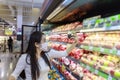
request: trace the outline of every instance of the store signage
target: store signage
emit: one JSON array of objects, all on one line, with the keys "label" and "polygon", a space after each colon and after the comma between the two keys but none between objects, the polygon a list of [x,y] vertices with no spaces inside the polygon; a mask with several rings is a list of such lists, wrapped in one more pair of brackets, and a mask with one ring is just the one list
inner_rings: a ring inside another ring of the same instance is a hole
[{"label": "store signage", "polygon": [[11,36],[13,34],[13,30],[10,28],[5,28],[5,30],[4,34],[8,36]]}]

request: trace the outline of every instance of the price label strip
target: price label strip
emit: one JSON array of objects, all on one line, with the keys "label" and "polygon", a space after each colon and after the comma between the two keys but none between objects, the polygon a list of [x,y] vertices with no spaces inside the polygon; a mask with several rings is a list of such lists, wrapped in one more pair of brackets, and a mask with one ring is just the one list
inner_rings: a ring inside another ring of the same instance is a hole
[{"label": "price label strip", "polygon": [[95,70],[95,74],[98,74],[98,70]]},{"label": "price label strip", "polygon": [[89,50],[93,50],[93,46],[89,46]]},{"label": "price label strip", "polygon": [[101,48],[100,51],[103,52],[104,52],[104,48]]},{"label": "price label strip", "polygon": [[86,69],[90,70],[90,67],[88,66],[86,66]]},{"label": "price label strip", "polygon": [[113,53],[113,50],[110,50],[110,53]]},{"label": "price label strip", "polygon": [[120,50],[118,50],[117,53],[118,56],[120,56]]},{"label": "price label strip", "polygon": [[107,80],[112,80],[112,76],[110,75],[109,75]]}]

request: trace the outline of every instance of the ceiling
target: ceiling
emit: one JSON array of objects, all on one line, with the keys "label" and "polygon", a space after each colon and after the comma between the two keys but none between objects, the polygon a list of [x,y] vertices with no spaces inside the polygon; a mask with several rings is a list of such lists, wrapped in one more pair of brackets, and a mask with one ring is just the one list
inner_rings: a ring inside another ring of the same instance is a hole
[{"label": "ceiling", "polygon": [[[14,26],[17,27],[17,15],[19,14],[20,10],[19,8],[22,8],[22,25],[35,25],[39,22],[39,18],[42,18],[40,19],[45,20],[50,13],[63,1],[65,0],[0,0],[0,31],[4,32],[4,28],[7,26],[10,27]],[[31,28],[27,28],[26,31],[26,32],[31,30]]]},{"label": "ceiling", "polygon": [[43,5],[44,2],[45,4],[45,0],[0,0],[0,18],[1,18],[11,25],[15,25],[18,23],[16,22],[18,21],[14,20],[15,16],[16,18],[19,10],[18,9],[18,7],[22,7],[23,9],[22,16],[23,14],[23,25],[31,25],[38,19],[41,9]]},{"label": "ceiling", "polygon": [[60,12],[52,18],[48,20],[47,18],[45,22],[51,24],[64,24],[73,22],[77,21],[81,21],[86,18],[92,17],[97,15],[101,15],[102,17],[106,17],[112,15],[119,14],[120,12],[120,0],[74,0],[71,4],[67,6]]},{"label": "ceiling", "polygon": [[[120,8],[119,3],[120,5],[120,0],[0,0],[0,21],[5,23],[5,24],[9,23],[7,24],[15,25],[16,27],[17,21],[13,18],[16,17],[18,13],[18,7],[22,7],[23,9],[22,16],[23,14],[23,25],[36,25],[37,23],[38,22],[42,22],[38,20],[39,16],[44,22],[44,24],[61,24],[59,25],[69,23],[77,21],[81,21],[86,18],[98,15],[102,15],[100,16],[105,17],[112,15],[120,13]],[[58,6],[61,10],[58,14],[57,11],[54,10],[57,9]],[[54,16],[51,18],[48,17],[52,14],[53,11]],[[68,2],[65,1],[73,1],[70,4],[66,5]],[[50,29],[50,26],[54,26],[55,25],[50,25],[49,27]],[[46,25],[46,28],[48,28]],[[64,2],[64,6],[63,4]],[[2,21],[1,20],[2,18]]]}]

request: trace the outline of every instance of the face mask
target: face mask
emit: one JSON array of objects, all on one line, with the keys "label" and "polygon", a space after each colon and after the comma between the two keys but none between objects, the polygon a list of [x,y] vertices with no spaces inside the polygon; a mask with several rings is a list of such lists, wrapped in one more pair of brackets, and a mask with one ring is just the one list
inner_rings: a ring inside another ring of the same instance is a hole
[{"label": "face mask", "polygon": [[48,43],[42,43],[41,46],[41,50],[45,51],[49,51],[48,47]]}]

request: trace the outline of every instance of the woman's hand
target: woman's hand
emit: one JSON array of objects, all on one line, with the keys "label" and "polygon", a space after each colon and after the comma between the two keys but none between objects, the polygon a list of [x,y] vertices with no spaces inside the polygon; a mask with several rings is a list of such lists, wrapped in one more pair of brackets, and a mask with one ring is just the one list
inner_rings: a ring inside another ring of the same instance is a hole
[{"label": "woman's hand", "polygon": [[67,46],[67,50],[66,50],[68,54],[73,50],[78,43],[78,39],[76,31],[74,34],[73,32],[73,36],[75,37],[73,37],[75,41],[73,44],[68,44]]},{"label": "woman's hand", "polygon": [[10,75],[9,80],[16,80],[15,77],[11,76]]}]

